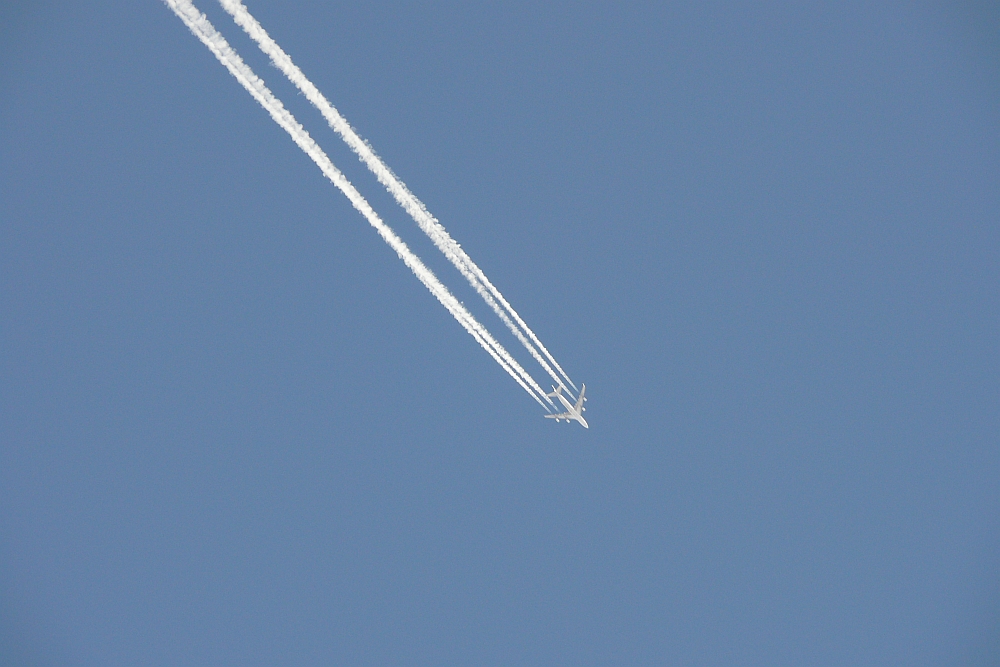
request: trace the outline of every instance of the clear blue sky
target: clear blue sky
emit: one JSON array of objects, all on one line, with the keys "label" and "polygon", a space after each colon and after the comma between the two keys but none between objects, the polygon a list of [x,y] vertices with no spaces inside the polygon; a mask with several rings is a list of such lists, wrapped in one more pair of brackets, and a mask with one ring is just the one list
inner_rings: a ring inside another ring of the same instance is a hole
[{"label": "clear blue sky", "polygon": [[[249,9],[490,276],[590,398],[590,429],[552,423],[434,300],[346,200],[161,2],[30,3],[0,10],[0,654],[2,664],[61,665],[986,665],[1000,662],[1000,178],[1000,13],[986,2],[662,3],[299,3],[251,1]],[[389,222],[499,336],[503,329],[324,123],[216,4],[199,4]]]}]

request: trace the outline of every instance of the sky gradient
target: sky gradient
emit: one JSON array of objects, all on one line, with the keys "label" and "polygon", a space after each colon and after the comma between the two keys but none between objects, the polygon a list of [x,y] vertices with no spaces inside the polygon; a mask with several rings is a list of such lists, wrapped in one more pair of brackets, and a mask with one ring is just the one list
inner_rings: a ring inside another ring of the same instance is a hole
[{"label": "sky gradient", "polygon": [[[249,3],[250,11],[491,278],[577,383],[587,382],[590,429],[553,423],[445,311],[345,199],[163,3],[152,1],[0,9],[0,619],[0,663],[37,665],[510,664],[539,665],[989,665],[1000,661],[1000,353],[999,16],[987,3],[437,3]],[[400,236],[547,388],[537,366],[304,99],[216,4],[196,3]]]}]

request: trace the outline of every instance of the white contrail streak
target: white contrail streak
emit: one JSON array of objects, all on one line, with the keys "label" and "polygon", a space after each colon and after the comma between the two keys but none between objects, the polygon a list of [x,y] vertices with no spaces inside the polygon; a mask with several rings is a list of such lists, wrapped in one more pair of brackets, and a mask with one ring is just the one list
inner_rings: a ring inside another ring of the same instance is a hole
[{"label": "white contrail streak", "polygon": [[550,403],[544,392],[531,377],[465,308],[407,246],[379,217],[363,197],[334,165],[301,125],[244,62],[203,14],[188,0],[164,0],[174,12],[260,104],[282,128],[286,130],[295,142],[320,168],[324,175],[340,189],[427,288],[498,363],[540,404],[546,408],[543,398]]},{"label": "white contrail streak", "polygon": [[536,360],[557,383],[565,388],[561,379],[551,368],[549,361],[575,390],[575,385],[536,336],[482,271],[452,238],[441,224],[380,159],[368,143],[361,139],[347,121],[306,77],[249,12],[240,0],[219,0],[223,7],[271,60],[322,114],[329,124],[359,157],[441,251],[456,267]]}]

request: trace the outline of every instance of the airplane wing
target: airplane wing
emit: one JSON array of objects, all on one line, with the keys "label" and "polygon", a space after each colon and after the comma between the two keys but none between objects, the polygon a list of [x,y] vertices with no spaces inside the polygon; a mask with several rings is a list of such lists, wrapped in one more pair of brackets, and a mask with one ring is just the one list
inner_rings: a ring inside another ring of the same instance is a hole
[{"label": "airplane wing", "polygon": [[581,413],[586,409],[583,408],[583,404],[586,400],[584,396],[586,387],[583,383],[579,397],[575,406],[575,411]]},{"label": "airplane wing", "polygon": [[554,414],[548,414],[544,415],[545,418],[560,419],[566,419],[567,421],[572,418],[572,414],[568,413]]}]

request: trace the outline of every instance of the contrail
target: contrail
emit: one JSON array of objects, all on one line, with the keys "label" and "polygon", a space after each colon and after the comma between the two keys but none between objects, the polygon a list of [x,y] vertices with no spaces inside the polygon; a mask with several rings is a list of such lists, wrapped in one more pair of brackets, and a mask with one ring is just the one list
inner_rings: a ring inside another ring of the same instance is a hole
[{"label": "contrail", "polygon": [[542,399],[552,403],[534,380],[450,292],[410,249],[379,217],[364,198],[335,166],[302,126],[243,61],[205,16],[188,0],[165,0],[166,4],[211,51],[215,56],[317,165],[326,177],[346,195],[352,204],[367,220],[427,288],[480,344],[539,404],[548,409]]},{"label": "contrail", "polygon": [[271,60],[322,114],[329,124],[359,157],[441,251],[456,267],[536,360],[557,383],[565,388],[561,379],[550,366],[549,361],[575,390],[575,385],[536,336],[482,271],[452,238],[441,224],[382,161],[367,142],[360,137],[345,119],[306,77],[249,12],[240,0],[219,0],[223,7]]}]

